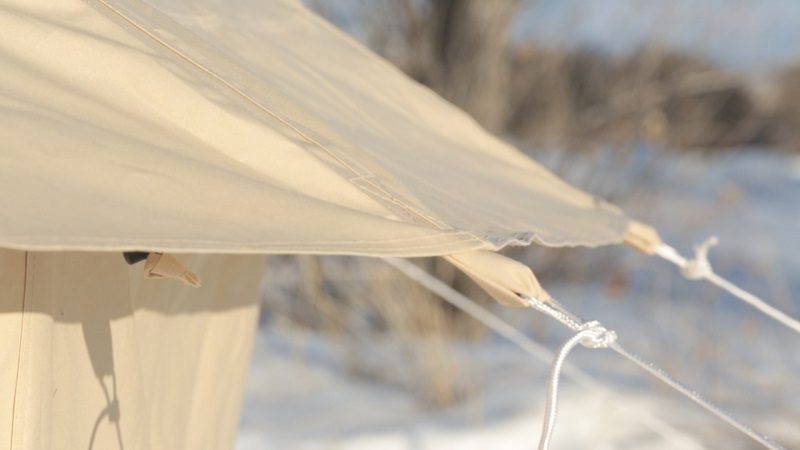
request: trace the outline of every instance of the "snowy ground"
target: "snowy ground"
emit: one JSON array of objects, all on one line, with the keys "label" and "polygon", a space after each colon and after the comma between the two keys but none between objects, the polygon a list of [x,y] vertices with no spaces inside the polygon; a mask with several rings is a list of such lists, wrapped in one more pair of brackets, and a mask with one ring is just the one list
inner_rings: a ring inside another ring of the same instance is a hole
[{"label": "snowy ground", "polygon": [[[401,386],[356,375],[340,362],[338,345],[330,339],[272,321],[259,331],[237,449],[534,449],[540,432],[548,365],[525,354],[500,338],[450,343],[465,399],[448,409],[425,406]],[[611,258],[622,263],[625,290],[611,288],[607,276],[590,276],[583,279],[540,279],[552,294],[581,316],[598,320],[617,331],[623,344],[657,364],[788,448],[800,448],[800,338],[705,285],[686,281],[666,264],[620,248],[585,251],[585,258]],[[655,153],[644,151],[626,165],[619,189],[630,191],[634,182],[636,194],[623,197],[622,206],[634,217],[659,225],[665,237],[685,252],[709,234],[718,234],[722,243],[711,255],[717,270],[797,317],[800,309],[800,159],[751,151],[713,159],[685,156],[654,162]],[[569,359],[601,382],[602,388],[588,389],[564,380],[553,449],[580,449],[757,448],[755,444],[612,353],[579,349]],[[534,316],[534,311],[499,310],[507,319],[552,350],[569,336],[560,327]],[[404,357],[391,343],[373,342],[363,350],[379,370],[396,374],[406,369]],[[598,166],[596,160],[563,175],[585,180],[582,170]]]}]

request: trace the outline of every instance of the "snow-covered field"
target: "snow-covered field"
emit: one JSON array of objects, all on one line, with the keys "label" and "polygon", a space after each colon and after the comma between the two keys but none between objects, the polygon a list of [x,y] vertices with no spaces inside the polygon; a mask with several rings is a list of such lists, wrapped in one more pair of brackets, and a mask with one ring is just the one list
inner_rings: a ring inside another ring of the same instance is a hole
[{"label": "snow-covered field", "polygon": [[[373,342],[354,349],[386,375],[385,382],[354,373],[343,363],[336,340],[271,320],[258,332],[237,449],[268,449],[534,449],[540,435],[548,364],[530,357],[500,337],[448,343],[464,398],[451,407],[435,408],[423,404],[397,380],[408,369],[407,355],[391,342]],[[622,249],[582,250],[580,258],[616,261],[613,287],[607,274],[540,280],[556,298],[585,318],[596,319],[618,332],[622,343],[789,448],[800,448],[800,337],[704,284],[685,280],[666,263]],[[712,233],[718,235],[722,244],[710,254],[716,270],[796,317],[800,312],[800,159],[753,150],[709,159],[693,156],[671,156],[655,161],[655,153],[644,151],[626,164],[617,190],[634,193],[620,197],[620,203],[631,216],[657,225],[666,239],[684,252]],[[584,449],[758,448],[750,440],[609,351],[578,349],[568,359],[598,380],[601,386],[589,389],[564,379],[553,449]],[[563,329],[526,310],[498,310],[504,317],[552,350],[569,336]],[[576,164],[563,176],[580,181],[599,161],[587,161],[584,168]]]}]

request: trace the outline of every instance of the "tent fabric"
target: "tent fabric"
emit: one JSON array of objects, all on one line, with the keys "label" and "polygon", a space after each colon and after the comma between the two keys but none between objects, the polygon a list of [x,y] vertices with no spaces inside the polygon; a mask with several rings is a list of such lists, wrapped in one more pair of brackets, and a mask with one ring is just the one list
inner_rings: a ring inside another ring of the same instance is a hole
[{"label": "tent fabric", "polygon": [[[74,448],[176,449],[231,448],[257,313],[257,287],[262,268],[254,254],[295,253],[413,256],[445,255],[500,301],[512,305],[518,293],[547,298],[528,268],[488,251],[535,242],[547,245],[599,245],[624,242],[647,247],[647,236],[614,207],[573,188],[507,144],[482,130],[472,119],[291,0],[225,2],[221,0],[0,0],[0,211],[0,441],[21,449]],[[174,279],[144,279],[141,264],[128,268],[119,251],[179,254],[169,267],[151,259],[148,276],[172,276],[204,282],[197,290]]]},{"label": "tent fabric", "polygon": [[528,305],[521,299],[520,294],[524,294],[544,302],[550,301],[551,297],[541,286],[529,267],[516,261],[499,254],[485,251],[475,251],[450,255],[444,258],[465,273],[495,299],[503,305],[510,306],[523,307]]},{"label": "tent fabric", "polygon": [[659,246],[664,244],[657,230],[650,226],[637,221],[631,220],[625,233],[624,242],[629,246],[645,254],[650,255],[654,254]]},{"label": "tent fabric", "polygon": [[143,279],[141,264],[129,267],[119,253],[63,252],[25,252],[0,249],[0,383],[0,448],[27,449],[220,449],[233,447],[258,311],[258,286],[264,269],[263,259],[255,256],[224,256],[180,255],[205,281],[201,290],[171,279]]},{"label": "tent fabric", "polygon": [[151,252],[153,253],[149,253],[144,263],[144,278],[170,278],[179,280],[188,285],[194,287],[201,287],[201,282],[198,276],[186,268],[184,264],[176,257],[170,254]]},{"label": "tent fabric", "polygon": [[472,119],[305,9],[299,2],[286,0],[236,2],[173,0],[1,0],[0,5],[0,65],[0,246],[22,250],[132,250],[228,253],[330,253],[381,256],[430,256],[536,242],[548,245],[597,245],[622,242],[628,221],[619,210],[572,187],[481,128]]}]

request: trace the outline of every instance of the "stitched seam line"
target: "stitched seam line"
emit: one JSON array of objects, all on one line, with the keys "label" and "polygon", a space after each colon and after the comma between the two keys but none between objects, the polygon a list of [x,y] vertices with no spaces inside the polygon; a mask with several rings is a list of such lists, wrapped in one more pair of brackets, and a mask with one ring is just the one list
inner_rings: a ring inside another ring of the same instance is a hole
[{"label": "stitched seam line", "polygon": [[[441,237],[451,237],[453,242],[467,241],[477,238],[472,234],[464,231],[452,230],[432,235],[414,236],[388,239],[362,240],[337,240],[315,241],[305,240],[301,242],[295,241],[265,241],[264,243],[270,245],[276,245],[291,246],[300,244],[304,245],[349,244],[369,244],[377,246],[385,243],[404,242],[419,242],[419,246],[425,247],[432,246],[424,242]],[[123,236],[91,237],[75,236],[29,235],[15,236],[26,240],[43,239],[58,242],[82,242],[89,240],[96,242],[118,242]],[[215,245],[226,245],[237,241],[198,239],[162,239],[134,238],[134,240],[141,240],[153,242],[178,243],[195,243]],[[443,245],[434,242],[434,246]],[[4,242],[1,237],[0,242]]]},{"label": "stitched seam line", "polygon": [[[277,114],[209,68],[201,64],[143,27],[134,20],[104,0],[94,0],[108,9],[132,26],[168,50],[214,79],[221,83],[234,92],[299,135],[303,139],[319,148],[356,177],[362,176],[344,160],[334,152],[301,131]],[[438,229],[446,229],[423,212],[407,204],[380,185],[369,179],[365,179],[364,183],[368,184],[378,191],[391,198],[393,203],[422,219]]]},{"label": "stitched seam line", "polygon": [[28,284],[28,258],[29,252],[25,251],[24,256],[23,283],[21,316],[20,321],[20,335],[18,345],[18,354],[12,406],[12,410],[10,436],[10,444],[9,448],[13,448],[15,433],[16,410],[17,400],[17,394],[19,387],[19,383],[21,370],[22,350],[24,335],[24,327],[26,316],[26,304]]}]

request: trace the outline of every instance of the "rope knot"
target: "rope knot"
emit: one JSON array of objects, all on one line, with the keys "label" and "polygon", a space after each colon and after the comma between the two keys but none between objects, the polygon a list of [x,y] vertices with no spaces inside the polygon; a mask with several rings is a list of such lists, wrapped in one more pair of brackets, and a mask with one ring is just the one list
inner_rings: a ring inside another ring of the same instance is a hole
[{"label": "rope knot", "polygon": [[580,343],[585,347],[594,349],[601,348],[607,348],[616,341],[617,337],[616,333],[612,330],[609,330],[604,327],[597,321],[590,321],[580,325],[580,332],[587,331],[588,333],[581,339]]},{"label": "rope knot", "polygon": [[713,235],[701,244],[695,247],[695,253],[694,258],[686,261],[681,267],[681,273],[688,279],[694,280],[706,278],[714,272],[708,259],[708,253],[711,247],[717,245],[718,239]]}]

